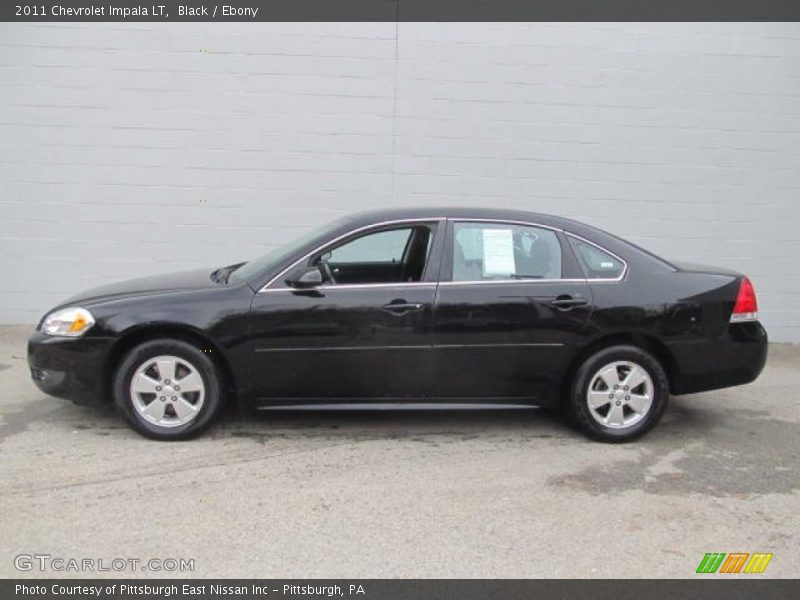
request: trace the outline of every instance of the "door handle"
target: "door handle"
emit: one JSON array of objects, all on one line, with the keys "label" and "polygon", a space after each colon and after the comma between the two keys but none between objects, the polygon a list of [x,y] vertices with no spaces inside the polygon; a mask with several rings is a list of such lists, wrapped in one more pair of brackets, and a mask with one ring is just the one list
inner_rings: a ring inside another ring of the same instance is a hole
[{"label": "door handle", "polygon": [[417,311],[423,308],[423,303],[412,303],[398,302],[396,303],[391,303],[387,304],[382,307],[386,311],[394,313],[403,313],[411,311]]},{"label": "door handle", "polygon": [[588,300],[584,298],[579,298],[566,295],[562,295],[551,301],[550,305],[562,310],[568,310],[574,307],[588,305]]}]

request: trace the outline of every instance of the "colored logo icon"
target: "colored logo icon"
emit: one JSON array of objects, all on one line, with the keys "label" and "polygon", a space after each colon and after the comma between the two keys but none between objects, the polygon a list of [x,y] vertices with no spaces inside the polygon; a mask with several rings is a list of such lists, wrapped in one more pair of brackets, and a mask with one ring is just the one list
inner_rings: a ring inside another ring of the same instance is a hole
[{"label": "colored logo icon", "polygon": [[774,555],[770,553],[706,553],[697,568],[695,573],[710,574],[716,573],[723,574],[729,574],[746,573],[750,574],[763,573]]}]

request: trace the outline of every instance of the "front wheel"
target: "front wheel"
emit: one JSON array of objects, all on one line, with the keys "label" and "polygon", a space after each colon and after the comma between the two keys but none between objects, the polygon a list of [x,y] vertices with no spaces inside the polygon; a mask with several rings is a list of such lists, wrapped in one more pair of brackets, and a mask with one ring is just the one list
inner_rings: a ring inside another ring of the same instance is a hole
[{"label": "front wheel", "polygon": [[147,342],[132,349],[121,362],[115,374],[113,387],[115,403],[131,427],[144,436],[161,440],[179,440],[194,437],[208,428],[218,413],[221,403],[220,377],[215,365],[207,355],[191,344],[179,340],[161,339]]},{"label": "front wheel", "polygon": [[594,439],[607,442],[624,442],[640,437],[656,425],[665,411],[669,395],[669,387],[666,373],[657,359],[643,349],[633,346],[614,346],[600,350],[585,360],[576,373],[566,403],[567,415],[574,426]]}]

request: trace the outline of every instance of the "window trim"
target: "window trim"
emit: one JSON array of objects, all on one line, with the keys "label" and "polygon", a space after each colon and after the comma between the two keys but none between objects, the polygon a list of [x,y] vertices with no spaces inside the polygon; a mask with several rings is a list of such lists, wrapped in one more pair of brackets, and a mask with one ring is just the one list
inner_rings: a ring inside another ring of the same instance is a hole
[{"label": "window trim", "polygon": [[[447,217],[432,217],[430,218],[420,218],[398,219],[369,224],[348,231],[326,242],[307,253],[282,270],[261,287],[257,293],[276,292],[294,292],[303,291],[287,286],[274,288],[270,287],[291,271],[315,255],[323,253],[326,249],[361,233],[373,230],[378,230],[395,225],[414,224],[423,225],[435,222],[437,226],[434,236],[442,229],[442,225],[447,221]],[[312,289],[321,290],[364,288],[385,287],[398,287],[428,285],[436,285],[439,281],[421,281],[416,282],[379,283],[371,284],[344,284],[336,285],[324,284]],[[430,255],[434,249],[432,244]],[[426,263],[426,272],[429,267]]]},{"label": "window trim", "polygon": [[[444,256],[440,259],[439,272],[435,281],[362,284],[323,285],[313,288],[317,290],[335,290],[401,287],[482,285],[510,284],[521,285],[542,283],[546,284],[559,283],[619,283],[627,276],[629,269],[628,262],[620,256],[597,243],[561,228],[529,221],[502,219],[458,217],[445,217],[397,219],[362,226],[344,233],[312,250],[282,270],[259,289],[257,293],[280,292],[297,292],[302,290],[286,286],[273,288],[269,287],[304,261],[328,247],[358,233],[391,225],[437,223],[437,235],[446,243],[449,239],[449,225],[458,222],[478,222],[530,226],[548,230],[579,240],[595,247],[620,261],[623,265],[623,272],[617,278],[591,279],[587,278],[530,279],[477,280],[471,281],[442,281],[441,277],[444,264]],[[434,240],[430,253],[433,254],[436,241]],[[452,258],[449,267],[452,275]],[[570,245],[569,251],[575,253]]]},{"label": "window trim", "polygon": [[[594,279],[586,278],[532,279],[475,280],[471,281],[442,281],[440,276],[439,285],[455,286],[462,285],[512,284],[561,283],[617,283],[623,280],[628,272],[628,262],[617,254],[596,243],[581,236],[565,230],[561,228],[530,221],[484,218],[448,218],[448,223],[465,222],[479,222],[504,224],[530,226],[538,228],[551,230],[562,235],[572,237],[595,247],[620,261],[624,267],[621,275],[616,278]],[[451,279],[452,277],[452,256],[449,265]],[[574,253],[570,246],[567,251]],[[446,249],[452,252],[452,248]]]}]

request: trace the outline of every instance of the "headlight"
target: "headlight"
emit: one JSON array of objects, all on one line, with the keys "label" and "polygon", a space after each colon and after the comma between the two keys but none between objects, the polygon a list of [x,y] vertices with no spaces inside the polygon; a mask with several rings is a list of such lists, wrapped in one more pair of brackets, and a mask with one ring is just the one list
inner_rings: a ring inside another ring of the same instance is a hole
[{"label": "headlight", "polygon": [[41,331],[48,335],[57,336],[76,337],[80,336],[87,331],[94,325],[95,321],[92,315],[88,310],[78,307],[69,307],[52,312],[46,316],[41,327]]}]

